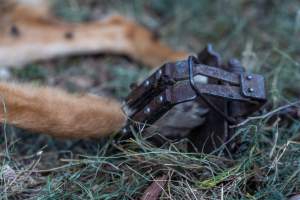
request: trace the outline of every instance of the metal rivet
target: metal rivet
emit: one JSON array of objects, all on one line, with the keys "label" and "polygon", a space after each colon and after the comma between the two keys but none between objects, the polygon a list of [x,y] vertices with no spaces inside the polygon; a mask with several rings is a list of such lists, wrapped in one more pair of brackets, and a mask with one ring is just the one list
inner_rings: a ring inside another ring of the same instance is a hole
[{"label": "metal rivet", "polygon": [[158,76],[161,76],[162,74],[162,70],[161,69],[157,71]]},{"label": "metal rivet", "polygon": [[150,85],[150,81],[148,79],[146,82],[145,80],[144,86],[147,87]]},{"label": "metal rivet", "polygon": [[146,107],[144,111],[145,114],[149,114],[151,111],[152,110],[148,107]]},{"label": "metal rivet", "polygon": [[158,103],[162,103],[164,100],[163,96],[160,95],[160,97],[159,95],[157,99]]},{"label": "metal rivet", "polygon": [[253,91],[254,93],[254,89],[252,88],[248,88],[248,92],[252,93]]},{"label": "metal rivet", "polygon": [[247,80],[252,80],[253,78],[253,76],[252,75],[248,75],[247,78]]},{"label": "metal rivet", "polygon": [[128,132],[127,128],[123,128],[122,131],[123,134],[126,134]]}]

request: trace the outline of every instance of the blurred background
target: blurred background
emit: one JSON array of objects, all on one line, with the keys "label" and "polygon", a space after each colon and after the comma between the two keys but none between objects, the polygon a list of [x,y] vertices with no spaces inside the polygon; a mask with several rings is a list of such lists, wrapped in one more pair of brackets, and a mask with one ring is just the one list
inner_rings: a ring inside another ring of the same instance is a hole
[{"label": "blurred background", "polygon": [[[197,53],[203,49],[207,43],[212,43],[216,51],[220,52],[224,60],[233,57],[240,58],[249,70],[265,70],[269,76],[276,76],[284,67],[284,74],[281,74],[282,79],[293,74],[293,78],[299,78],[295,71],[298,67],[290,67],[291,63],[297,66],[297,58],[300,18],[298,1],[283,2],[279,1],[221,1],[217,2],[188,0],[184,2],[177,0],[173,1],[169,0],[159,1],[152,0],[148,1],[110,1],[74,0],[52,1],[53,11],[62,20],[74,22],[82,22],[98,20],[112,14],[120,14],[146,27],[157,35],[166,44],[177,50]],[[13,75],[18,79],[26,81],[36,81],[51,85],[64,85],[72,91],[82,90],[87,91],[100,87],[105,90],[113,90],[113,94],[118,97],[124,97],[128,92],[129,84],[137,80],[140,75],[147,74],[145,67],[120,56],[100,55],[98,56],[79,56],[53,60],[49,62],[33,63],[20,70],[13,70]],[[283,81],[279,81],[275,90],[282,91]],[[285,84],[292,79],[284,79]]]},{"label": "blurred background", "polygon": [[[20,187],[14,190],[1,182],[1,192],[5,192],[6,198],[33,198],[48,199],[52,198],[105,199],[134,199],[141,196],[154,177],[163,173],[169,175],[168,189],[161,196],[165,199],[193,199],[226,197],[230,199],[284,199],[300,192],[299,164],[290,164],[299,159],[299,145],[290,147],[287,143],[288,139],[300,133],[300,125],[298,120],[293,120],[293,124],[279,123],[268,125],[263,121],[256,122],[238,133],[242,135],[243,146],[241,152],[230,159],[216,160],[214,156],[191,155],[181,151],[175,145],[163,150],[150,146],[147,142],[138,139],[124,146],[115,144],[111,139],[95,141],[70,141],[54,139],[44,135],[34,135],[8,125],[4,127],[7,137],[1,136],[2,166],[9,166],[18,173],[28,174],[34,164],[35,168],[23,181]],[[112,1],[102,0],[55,0],[53,4],[53,13],[63,20],[74,22],[83,22],[100,19],[115,13],[122,15],[146,27],[157,35],[165,43],[174,49],[197,53],[203,49],[208,42],[222,55],[223,60],[233,57],[240,59],[248,70],[263,74],[267,81],[269,97],[273,109],[298,99],[300,95],[300,2],[296,0],[287,1],[275,0],[252,1],[248,0],[223,0],[219,1],[199,0],[116,0]],[[142,65],[120,55],[73,56],[29,64],[23,68],[9,70],[11,80],[61,87],[69,92],[89,92],[116,97],[121,100],[128,94],[130,84],[147,76],[149,69]],[[119,155],[110,154],[115,147],[119,150]],[[43,150],[42,156],[36,153]]]}]

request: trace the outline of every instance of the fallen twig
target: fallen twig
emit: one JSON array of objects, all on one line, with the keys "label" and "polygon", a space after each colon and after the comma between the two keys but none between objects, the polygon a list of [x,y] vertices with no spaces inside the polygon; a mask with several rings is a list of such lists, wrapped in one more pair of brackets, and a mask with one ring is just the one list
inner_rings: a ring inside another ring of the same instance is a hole
[{"label": "fallen twig", "polygon": [[163,175],[155,180],[154,181],[146,190],[141,198],[141,200],[157,200],[162,192],[164,187],[167,182],[167,175]]}]

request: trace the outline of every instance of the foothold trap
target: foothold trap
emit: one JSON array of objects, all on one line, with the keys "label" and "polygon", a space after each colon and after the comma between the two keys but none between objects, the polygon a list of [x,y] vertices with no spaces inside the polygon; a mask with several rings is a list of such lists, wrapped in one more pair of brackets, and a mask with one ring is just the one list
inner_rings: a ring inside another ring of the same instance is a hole
[{"label": "foothold trap", "polygon": [[[127,124],[122,131],[123,135],[130,135],[131,131],[142,124],[148,126],[153,124],[162,117],[175,106],[189,102],[195,102],[204,108],[208,109],[205,115],[205,121],[201,126],[192,128],[187,135],[198,149],[199,151],[210,152],[222,144],[227,142],[232,135],[233,130],[229,130],[229,125],[236,124],[259,109],[266,101],[265,84],[263,76],[246,72],[244,68],[237,59],[231,59],[226,65],[221,63],[219,54],[213,51],[211,45],[208,45],[197,57],[191,56],[186,60],[164,64],[138,86],[133,89],[126,99],[125,105],[129,119]],[[182,113],[182,117],[188,113]]]}]

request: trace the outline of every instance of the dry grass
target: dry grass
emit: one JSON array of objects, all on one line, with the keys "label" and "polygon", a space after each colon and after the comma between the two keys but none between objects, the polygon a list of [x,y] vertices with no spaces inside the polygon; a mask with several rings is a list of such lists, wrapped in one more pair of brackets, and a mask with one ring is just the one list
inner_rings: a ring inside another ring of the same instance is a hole
[{"label": "dry grass", "polygon": [[[139,198],[155,178],[166,174],[168,179],[161,198],[168,199],[284,199],[300,192],[300,156],[299,152],[300,144],[296,142],[300,129],[300,121],[289,116],[283,117],[272,111],[283,105],[287,105],[299,98],[300,66],[299,60],[300,42],[300,3],[296,0],[287,2],[263,0],[255,3],[251,1],[226,1],[192,0],[182,1],[178,0],[122,1],[68,0],[66,1],[57,1],[55,8],[59,15],[69,20],[81,21],[99,17],[112,11],[121,12],[160,33],[161,37],[175,48],[198,52],[209,42],[215,44],[215,48],[227,58],[233,55],[242,59],[243,63],[251,70],[263,73],[268,81],[270,108],[266,109],[262,117],[251,120],[237,131],[236,136],[241,138],[241,144],[238,152],[229,159],[217,157],[222,154],[221,150],[209,155],[187,152],[181,148],[182,144],[188,142],[184,140],[161,149],[152,146],[140,137],[119,144],[111,138],[96,141],[62,141],[47,137],[28,134],[24,131],[8,126],[2,126],[3,133],[0,139],[1,157],[0,180],[0,196],[4,199],[132,199]],[[35,64],[14,72],[16,78],[29,81],[43,82],[52,85],[58,85],[73,91],[88,91],[112,94],[120,98],[124,96],[131,81],[146,74],[138,65],[123,58],[111,56],[97,56],[95,57],[76,57]],[[78,79],[83,77],[86,82],[69,79],[70,75],[77,75]]]}]

